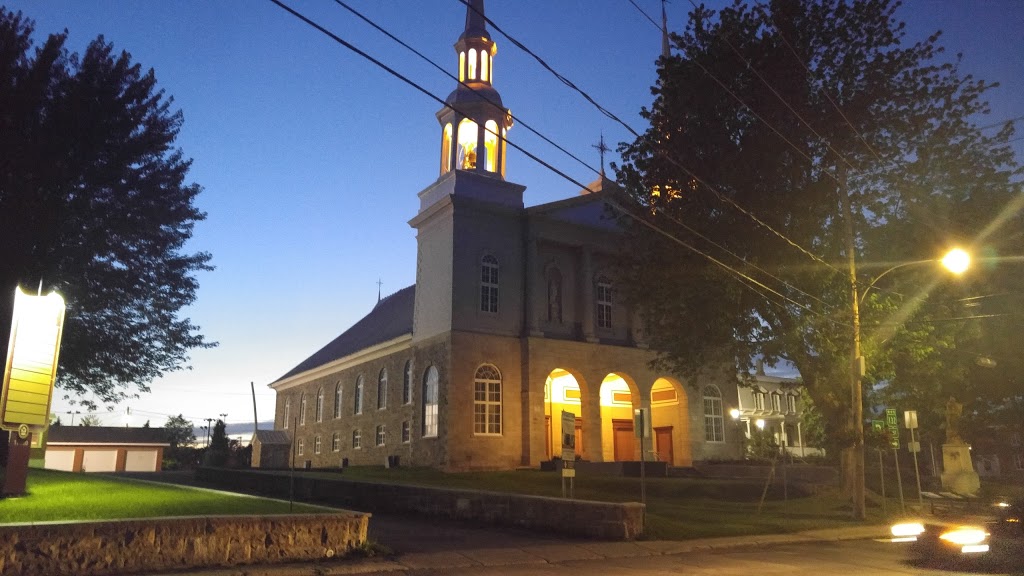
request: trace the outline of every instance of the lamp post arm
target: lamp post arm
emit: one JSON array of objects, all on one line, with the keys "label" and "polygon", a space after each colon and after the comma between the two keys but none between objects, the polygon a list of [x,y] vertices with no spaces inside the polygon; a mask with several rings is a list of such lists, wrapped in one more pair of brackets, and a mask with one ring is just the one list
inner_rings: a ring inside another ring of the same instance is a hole
[{"label": "lamp post arm", "polygon": [[866,298],[868,293],[876,284],[880,279],[895,270],[910,266],[936,262],[936,259],[926,259],[901,263],[887,269],[873,279],[860,295],[858,303],[862,304]]}]

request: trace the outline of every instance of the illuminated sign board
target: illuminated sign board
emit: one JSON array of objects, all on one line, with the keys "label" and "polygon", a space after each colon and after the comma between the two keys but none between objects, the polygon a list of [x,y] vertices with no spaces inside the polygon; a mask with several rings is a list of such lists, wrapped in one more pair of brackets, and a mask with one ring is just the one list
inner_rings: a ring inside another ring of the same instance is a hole
[{"label": "illuminated sign board", "polygon": [[55,382],[59,350],[65,314],[64,298],[54,292],[44,296],[29,295],[18,288],[15,293],[15,304],[0,403],[0,427],[7,430],[15,430],[24,438],[31,432],[40,432],[46,429],[53,386]]}]

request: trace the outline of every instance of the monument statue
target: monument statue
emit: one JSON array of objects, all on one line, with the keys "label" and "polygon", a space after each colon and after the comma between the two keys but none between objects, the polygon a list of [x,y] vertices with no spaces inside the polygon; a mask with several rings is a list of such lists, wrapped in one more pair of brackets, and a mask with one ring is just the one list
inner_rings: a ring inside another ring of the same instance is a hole
[{"label": "monument statue", "polygon": [[960,435],[960,422],[962,413],[963,405],[955,400],[951,395],[946,405],[946,443],[951,444],[963,444],[964,442]]}]

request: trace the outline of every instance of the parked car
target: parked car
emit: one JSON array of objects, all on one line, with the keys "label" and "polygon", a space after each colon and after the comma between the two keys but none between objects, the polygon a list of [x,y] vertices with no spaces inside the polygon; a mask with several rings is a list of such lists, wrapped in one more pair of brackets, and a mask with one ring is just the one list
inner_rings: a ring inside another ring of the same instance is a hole
[{"label": "parked car", "polygon": [[994,504],[989,514],[967,514],[902,521],[891,527],[894,542],[907,542],[911,559],[920,564],[938,564],[944,567],[962,567],[966,565],[1005,567],[1016,569],[1024,568],[1024,499],[1012,502],[1001,501]]}]

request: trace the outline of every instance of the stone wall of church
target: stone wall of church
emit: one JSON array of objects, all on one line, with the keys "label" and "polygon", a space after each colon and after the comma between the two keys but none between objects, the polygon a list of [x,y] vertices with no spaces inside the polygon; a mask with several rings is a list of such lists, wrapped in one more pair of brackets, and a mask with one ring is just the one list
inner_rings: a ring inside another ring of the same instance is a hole
[{"label": "stone wall of church", "polygon": [[[466,332],[452,333],[452,379],[447,389],[448,415],[446,425],[449,448],[448,468],[454,470],[511,469],[521,464],[523,449],[522,418],[522,366],[521,339]],[[478,369],[485,365],[496,367],[501,378],[501,391],[500,404],[501,420],[500,433],[474,422],[476,404],[475,379]]]},{"label": "stone wall of church", "polygon": [[[295,461],[297,467],[326,468],[340,467],[346,460],[349,465],[382,465],[397,455],[400,465],[443,466],[446,458],[443,443],[445,436],[445,393],[448,371],[450,344],[446,336],[432,339],[413,347],[332,373],[278,393],[275,423],[275,429],[285,429],[294,435],[296,448]],[[431,365],[438,369],[439,383],[440,426],[437,437],[423,437],[423,378]],[[378,407],[378,382],[382,370],[386,370],[386,400],[383,407]],[[410,402],[404,402],[403,393],[406,365],[411,361]],[[356,383],[361,375],[363,383],[361,409],[357,414],[355,397]],[[290,401],[290,423],[284,424],[285,403]],[[340,384],[340,409],[335,410],[335,389]],[[323,399],[319,419],[317,415],[317,394],[322,391]],[[305,418],[300,415],[303,395],[305,399]],[[408,430],[408,438],[402,437],[405,426]]]}]

